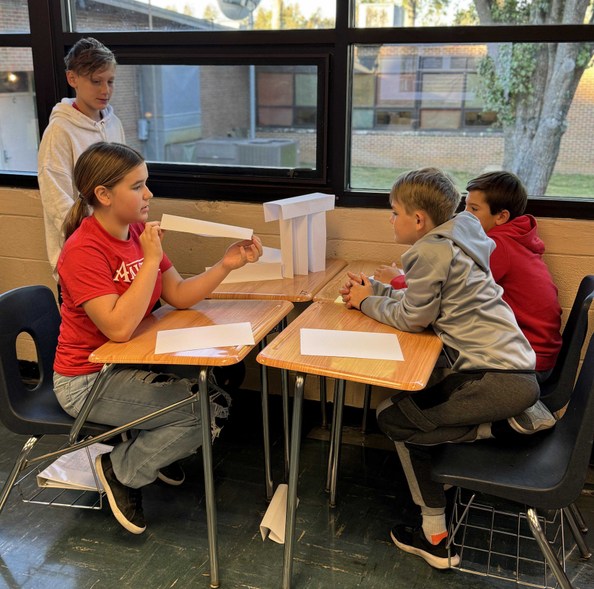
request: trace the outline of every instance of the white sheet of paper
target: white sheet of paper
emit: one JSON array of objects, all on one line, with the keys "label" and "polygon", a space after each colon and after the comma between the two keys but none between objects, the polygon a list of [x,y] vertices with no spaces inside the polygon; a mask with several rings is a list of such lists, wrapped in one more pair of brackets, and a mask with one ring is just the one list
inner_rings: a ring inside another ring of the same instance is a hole
[{"label": "white sheet of paper", "polygon": [[251,239],[253,235],[253,229],[245,228],[229,225],[188,218],[167,214],[163,214],[160,225],[162,229],[172,231],[184,232],[209,237],[225,237],[237,239]]},{"label": "white sheet of paper", "polygon": [[211,348],[244,345],[254,345],[255,343],[250,322],[243,322],[190,328],[167,330],[157,332],[155,354],[178,352]]},{"label": "white sheet of paper", "polygon": [[[260,530],[263,542],[268,537],[275,542],[280,544],[284,544],[285,540],[286,512],[287,508],[287,500],[288,484],[279,484],[268,507],[260,525]],[[299,503],[299,499],[297,499],[297,504]]]},{"label": "white sheet of paper", "polygon": [[279,220],[280,238],[281,252],[283,268],[283,276],[286,278],[294,278],[294,271],[293,254],[294,250],[293,229],[293,220]]},{"label": "white sheet of paper", "polygon": [[286,220],[301,216],[306,216],[315,213],[323,212],[334,209],[335,200],[335,196],[321,193],[313,193],[302,195],[263,203],[265,222],[282,219]]},{"label": "white sheet of paper", "polygon": [[288,222],[292,224],[293,240],[293,272],[297,275],[307,275],[309,270],[308,269],[308,217],[304,216],[302,217],[294,218]]},{"label": "white sheet of paper", "polygon": [[274,248],[263,246],[263,252],[258,261],[264,263],[282,263],[282,256],[280,248]]},{"label": "white sheet of paper", "polygon": [[220,284],[228,284],[242,282],[262,281],[283,279],[282,262],[272,263],[263,263],[259,261],[255,263],[250,263],[240,268],[231,271]]},{"label": "white sheet of paper", "polygon": [[334,330],[310,329],[304,328],[300,330],[301,355],[307,355],[341,357],[403,361],[403,357],[399,342],[396,334]]},{"label": "white sheet of paper", "polygon": [[111,452],[114,446],[98,443],[89,446],[90,460],[85,448],[81,449],[62,455],[36,476],[38,486],[43,487],[71,488],[85,490],[102,490],[101,482],[97,479],[96,482],[93,472],[95,457],[100,454]]},{"label": "white sheet of paper", "polygon": [[326,264],[326,212],[312,214],[307,217],[308,221],[308,268],[309,272],[317,272],[325,270]]}]

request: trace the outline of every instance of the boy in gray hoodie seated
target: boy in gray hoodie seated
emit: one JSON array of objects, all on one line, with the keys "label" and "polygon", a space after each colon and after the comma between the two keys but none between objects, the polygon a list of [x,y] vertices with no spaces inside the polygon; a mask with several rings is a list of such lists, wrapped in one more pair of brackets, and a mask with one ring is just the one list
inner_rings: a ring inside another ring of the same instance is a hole
[{"label": "boy in gray hoodie seated", "polygon": [[[436,368],[426,389],[414,393],[398,392],[377,407],[378,426],[395,444],[414,502],[421,507],[422,526],[417,529],[397,524],[391,531],[392,540],[402,550],[423,557],[433,568],[449,568],[445,514],[446,501],[443,485],[430,480],[430,453],[423,447],[448,442],[466,442],[491,437],[490,423],[522,413],[538,399],[539,388],[535,375],[535,354],[520,329],[510,308],[502,299],[502,288],[495,283],[489,269],[489,258],[495,244],[484,232],[478,219],[467,211],[452,217],[460,201],[460,194],[449,177],[434,167],[405,173],[398,177],[391,190],[392,222],[396,242],[413,246],[401,257],[408,287],[400,291],[362,275],[349,274],[347,282],[340,291],[347,306],[403,331],[419,332],[431,326],[440,338],[454,362],[452,368]],[[451,566],[457,566],[460,557],[452,553]]]}]

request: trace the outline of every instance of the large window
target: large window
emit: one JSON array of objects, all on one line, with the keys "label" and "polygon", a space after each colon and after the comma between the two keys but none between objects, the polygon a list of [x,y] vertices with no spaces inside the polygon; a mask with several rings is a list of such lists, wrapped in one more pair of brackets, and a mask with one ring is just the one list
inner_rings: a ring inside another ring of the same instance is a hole
[{"label": "large window", "polygon": [[257,202],[309,192],[333,193],[344,206],[385,206],[387,191],[398,171],[426,165],[442,166],[456,177],[462,189],[469,177],[489,168],[515,171],[528,186],[532,214],[594,218],[594,30],[592,10],[577,0],[561,0],[553,11],[552,0],[479,4],[477,0],[449,3],[390,0],[211,0],[202,3],[173,0],[0,0],[0,161],[0,183],[34,187],[37,144],[57,101],[72,94],[65,81],[63,57],[75,41],[86,34],[98,38],[113,50],[119,62],[113,105],[125,128],[128,143],[141,151],[149,162],[152,188],[158,196],[197,199],[225,199]]}]

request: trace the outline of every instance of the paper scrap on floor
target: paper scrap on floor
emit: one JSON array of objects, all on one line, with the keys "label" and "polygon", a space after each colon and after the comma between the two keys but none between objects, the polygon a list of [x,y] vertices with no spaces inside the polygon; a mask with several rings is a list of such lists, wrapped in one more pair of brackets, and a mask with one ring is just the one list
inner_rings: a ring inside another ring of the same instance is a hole
[{"label": "paper scrap on floor", "polygon": [[301,328],[300,333],[300,340],[301,344],[300,353],[306,355],[358,358],[365,359],[388,360],[403,361],[403,357],[400,345],[396,334],[334,330],[315,329]]},{"label": "paper scrap on floor", "polygon": [[195,219],[187,218],[163,213],[160,225],[163,230],[189,233],[207,237],[225,237],[237,239],[252,239],[253,235],[253,229],[246,228]]},{"label": "paper scrap on floor", "polygon": [[155,354],[196,351],[203,349],[222,347],[246,345],[254,345],[255,343],[250,322],[240,322],[227,324],[157,331]]},{"label": "paper scrap on floor", "polygon": [[59,488],[95,491],[102,490],[101,482],[94,476],[94,464],[96,456],[110,452],[114,448],[110,445],[97,443],[61,456],[36,476],[38,487]]},{"label": "paper scrap on floor", "polygon": [[[280,544],[284,544],[285,540],[286,513],[287,509],[287,500],[288,484],[279,484],[267,509],[260,525],[260,530],[263,542],[267,537]],[[297,498],[297,504],[300,502]]]}]

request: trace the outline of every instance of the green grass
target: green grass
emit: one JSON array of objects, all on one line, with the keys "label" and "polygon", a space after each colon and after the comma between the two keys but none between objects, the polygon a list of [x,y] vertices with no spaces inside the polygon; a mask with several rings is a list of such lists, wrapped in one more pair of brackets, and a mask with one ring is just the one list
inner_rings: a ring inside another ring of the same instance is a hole
[{"label": "green grass", "polygon": [[[546,192],[546,196],[557,197],[572,197],[594,199],[594,175],[578,174],[553,174]],[[354,189],[389,190],[396,177],[408,169],[365,167],[354,167],[352,173],[352,180],[351,185]],[[454,179],[460,190],[464,190],[467,182],[474,176],[468,172],[447,170]]]}]

